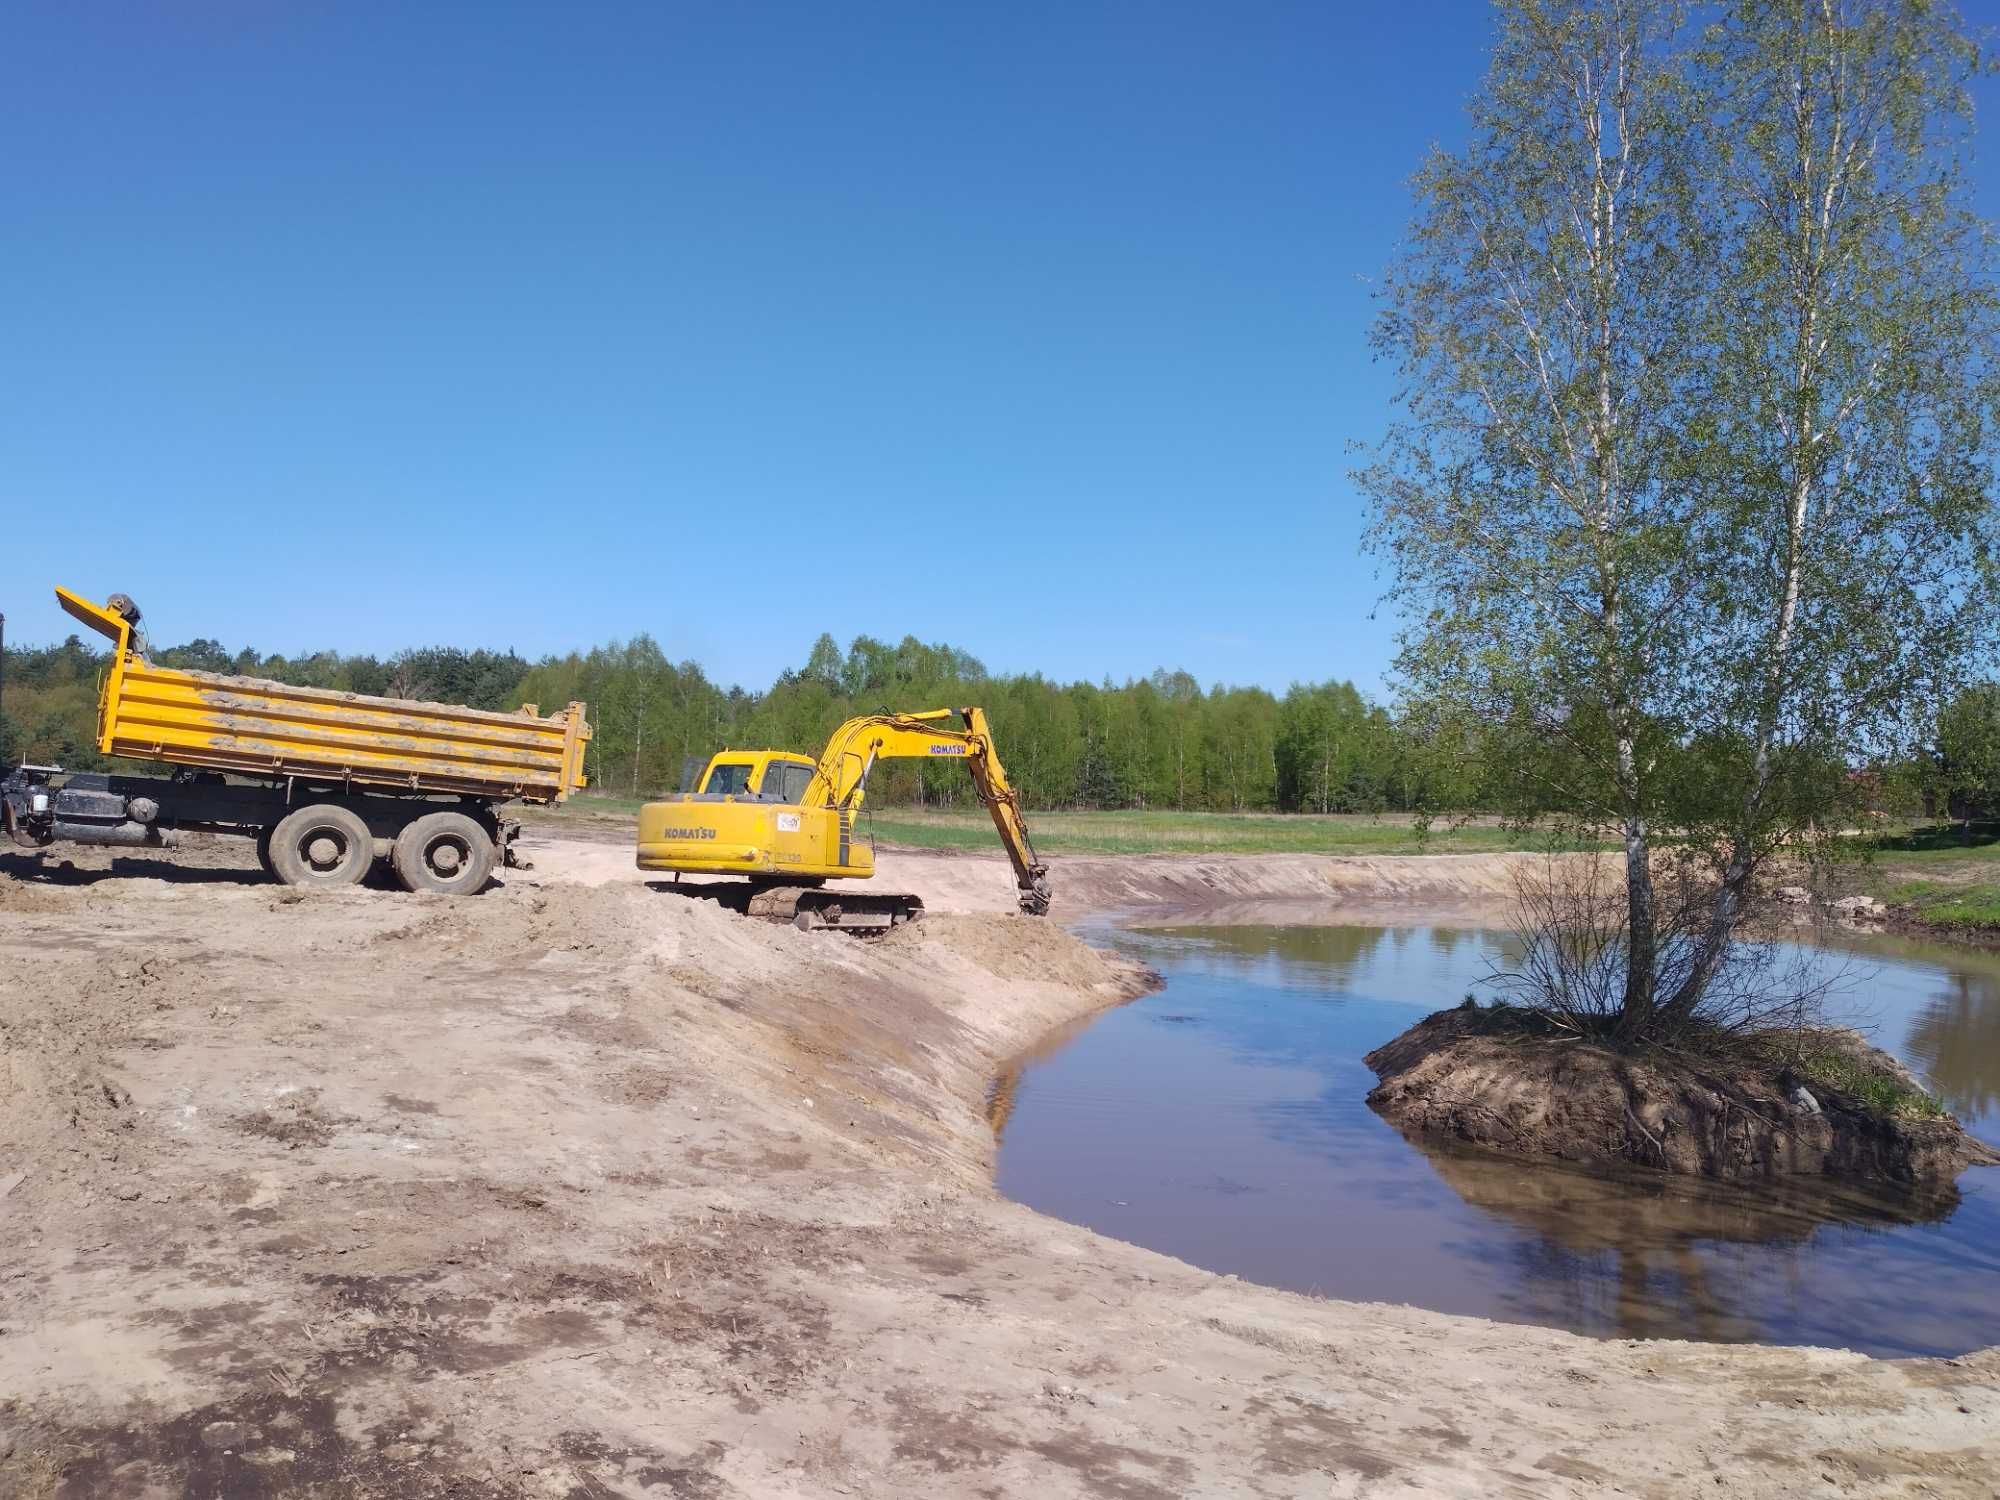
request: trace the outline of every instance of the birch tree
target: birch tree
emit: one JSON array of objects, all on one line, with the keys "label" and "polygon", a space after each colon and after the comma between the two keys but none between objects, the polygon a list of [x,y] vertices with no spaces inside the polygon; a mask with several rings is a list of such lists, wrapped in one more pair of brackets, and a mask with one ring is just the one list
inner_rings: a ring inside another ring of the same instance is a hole
[{"label": "birch tree", "polygon": [[1715,102],[1710,152],[1718,210],[1728,216],[1729,272],[1719,289],[1699,480],[1715,523],[1700,533],[1699,647],[1711,681],[1697,729],[1740,731],[1743,754],[1718,768],[1737,799],[1714,839],[1719,878],[1705,929],[1666,1004],[1672,1016],[1691,1014],[1727,948],[1755,871],[1819,812],[1827,766],[1920,742],[1925,716],[1990,644],[1991,439],[1995,310],[1985,228],[1969,207],[1963,168],[1978,52],[1951,6],[1915,0],[1744,0],[1711,27],[1695,53],[1697,76]]},{"label": "birch tree", "polygon": [[[1978,60],[1950,8],[1911,0],[1753,0],[1718,8],[1649,0],[1501,0],[1493,55],[1463,150],[1434,153],[1417,177],[1418,218],[1386,289],[1375,344],[1404,374],[1403,418],[1361,479],[1375,505],[1373,533],[1409,622],[1400,663],[1419,714],[1474,723],[1499,757],[1513,810],[1615,829],[1623,851],[1623,973],[1609,1032],[1626,1043],[1686,1024],[1713,990],[1758,871],[1837,808],[1850,768],[1903,742],[1916,714],[1987,640],[1992,304],[1983,228],[1966,207],[1958,154],[1970,122],[1965,85]],[[1707,873],[1664,904],[1655,885],[1663,850]]]}]

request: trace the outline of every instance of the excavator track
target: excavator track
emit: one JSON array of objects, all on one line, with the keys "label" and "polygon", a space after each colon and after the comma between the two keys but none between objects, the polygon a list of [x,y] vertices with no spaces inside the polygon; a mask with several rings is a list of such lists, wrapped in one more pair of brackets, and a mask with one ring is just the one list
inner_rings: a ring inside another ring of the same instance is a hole
[{"label": "excavator track", "polygon": [[789,923],[804,931],[834,930],[864,937],[878,935],[923,916],[923,899],[913,894],[829,890],[815,885],[708,881],[684,883],[675,881],[653,883],[652,889],[710,901],[739,914],[774,923]]},{"label": "excavator track", "polygon": [[923,901],[913,894],[864,892],[798,885],[764,886],[752,892],[745,911],[748,916],[776,923],[790,923],[802,931],[836,930],[856,935],[874,935],[922,917]]}]

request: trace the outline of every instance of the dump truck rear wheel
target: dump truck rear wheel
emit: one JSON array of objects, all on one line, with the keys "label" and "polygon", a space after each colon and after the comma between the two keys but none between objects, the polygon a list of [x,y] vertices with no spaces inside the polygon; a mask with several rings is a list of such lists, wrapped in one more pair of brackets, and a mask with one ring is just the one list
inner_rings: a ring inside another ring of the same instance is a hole
[{"label": "dump truck rear wheel", "polygon": [[459,895],[475,893],[483,888],[491,876],[497,858],[494,843],[485,829],[475,820],[461,813],[441,812],[420,817],[405,827],[396,839],[390,861],[400,881],[409,891]]},{"label": "dump truck rear wheel", "polygon": [[256,857],[260,868],[268,878],[277,881],[282,879],[275,866],[272,853],[272,840],[273,830],[267,828],[257,834],[255,840]]},{"label": "dump truck rear wheel", "polygon": [[373,839],[364,821],[351,810],[331,803],[310,805],[293,811],[277,824],[269,834],[270,866],[278,879],[290,886],[330,888],[357,885],[367,874],[374,861]]}]

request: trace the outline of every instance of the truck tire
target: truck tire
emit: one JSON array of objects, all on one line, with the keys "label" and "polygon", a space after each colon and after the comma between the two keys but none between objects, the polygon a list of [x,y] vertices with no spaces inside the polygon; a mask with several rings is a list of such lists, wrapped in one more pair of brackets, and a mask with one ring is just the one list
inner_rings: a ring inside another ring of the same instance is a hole
[{"label": "truck tire", "polygon": [[269,834],[270,863],[279,881],[294,887],[334,888],[356,885],[368,874],[374,860],[373,839],[365,823],[355,812],[336,804],[326,803],[302,806],[282,819]]},{"label": "truck tire", "polygon": [[272,844],[273,830],[267,827],[257,834],[255,840],[256,857],[260,868],[268,878],[274,881],[282,881],[272,858]]},{"label": "truck tire", "polygon": [[482,890],[491,876],[498,856],[491,836],[476,820],[460,812],[437,812],[420,817],[405,827],[396,839],[390,861],[399,880],[408,891],[467,896]]}]

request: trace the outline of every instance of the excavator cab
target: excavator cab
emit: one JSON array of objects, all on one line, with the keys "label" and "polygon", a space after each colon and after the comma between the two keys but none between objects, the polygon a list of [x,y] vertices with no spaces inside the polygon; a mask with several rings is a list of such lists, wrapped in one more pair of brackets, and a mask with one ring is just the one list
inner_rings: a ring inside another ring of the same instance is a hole
[{"label": "excavator cab", "polygon": [[854,810],[819,802],[808,805],[818,767],[810,758],[789,752],[724,750],[711,759],[693,791],[643,806],[639,817],[637,863],[643,869],[671,871],[680,875],[737,875],[762,883],[868,877],[873,874],[873,847],[854,836]]},{"label": "excavator cab", "polygon": [[690,777],[683,793],[703,797],[727,797],[797,805],[803,801],[816,767],[811,759],[782,752],[744,752],[724,751],[708,763],[701,774]]}]

